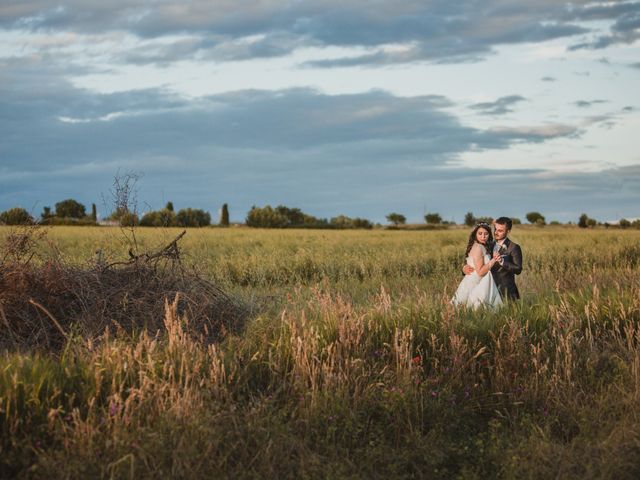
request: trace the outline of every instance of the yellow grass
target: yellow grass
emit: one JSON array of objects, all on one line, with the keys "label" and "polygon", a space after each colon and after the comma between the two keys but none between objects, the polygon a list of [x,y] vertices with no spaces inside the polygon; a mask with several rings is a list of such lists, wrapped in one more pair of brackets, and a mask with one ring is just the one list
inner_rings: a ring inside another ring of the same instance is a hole
[{"label": "yellow grass", "polygon": [[[459,281],[467,229],[440,231],[265,231],[245,229],[190,229],[182,243],[187,262],[254,306],[254,317],[243,332],[208,346],[187,335],[189,319],[180,315],[173,298],[167,299],[163,334],[109,335],[93,343],[74,337],[62,355],[33,352],[6,352],[0,360],[0,424],[2,428],[2,475],[137,478],[177,477],[392,478],[638,478],[640,466],[640,231],[516,227],[511,237],[523,246],[526,267],[518,280],[524,299],[496,312],[453,310],[446,300]],[[126,255],[127,246],[116,229],[53,228],[48,235],[66,258],[82,264],[100,247],[113,259]],[[156,247],[179,231],[138,230],[140,248]]]}]

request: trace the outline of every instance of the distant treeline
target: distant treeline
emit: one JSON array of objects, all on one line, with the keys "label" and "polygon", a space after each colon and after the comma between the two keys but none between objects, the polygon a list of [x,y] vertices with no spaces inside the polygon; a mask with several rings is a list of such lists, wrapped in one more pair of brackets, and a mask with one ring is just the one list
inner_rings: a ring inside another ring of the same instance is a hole
[{"label": "distant treeline", "polygon": [[[67,199],[55,204],[54,211],[49,206],[44,207],[39,219],[35,219],[28,211],[20,207],[15,207],[0,213],[0,224],[9,225],[27,225],[32,224],[55,225],[108,225],[158,227],[204,227],[212,225],[211,214],[201,209],[185,208],[175,212],[173,202],[168,202],[163,209],[144,213],[142,217],[126,208],[118,207],[108,216],[99,222],[97,218],[96,204],[92,204],[90,214],[83,204],[73,199]],[[249,227],[262,228],[356,229],[369,229],[382,226],[364,218],[341,215],[328,219],[316,217],[303,212],[298,208],[293,208],[282,205],[258,207],[254,205],[246,215],[244,224]],[[614,223],[600,222],[582,213],[575,224],[580,228],[592,228],[597,226],[627,228],[640,228],[640,219],[622,219]],[[432,212],[424,215],[425,228],[444,228],[457,223],[444,220],[439,213]],[[540,212],[532,211],[524,215],[529,224],[542,227],[546,225],[562,225],[557,221],[548,221]],[[385,216],[389,224],[387,228],[407,228],[405,216],[395,211]],[[494,219],[489,216],[476,216],[471,212],[467,212],[464,217],[464,225],[473,226],[480,222],[491,223]],[[230,226],[228,205],[224,203],[221,208],[217,226]],[[511,216],[514,225],[521,224],[521,219]]]},{"label": "distant treeline", "polygon": [[311,215],[306,214],[297,208],[291,208],[280,205],[274,208],[267,204],[264,208],[253,206],[246,216],[245,223],[248,227],[269,228],[328,228],[351,229],[368,229],[373,228],[373,224],[369,220],[361,218],[352,218],[344,215],[340,215],[329,220],[322,218],[317,218]]}]

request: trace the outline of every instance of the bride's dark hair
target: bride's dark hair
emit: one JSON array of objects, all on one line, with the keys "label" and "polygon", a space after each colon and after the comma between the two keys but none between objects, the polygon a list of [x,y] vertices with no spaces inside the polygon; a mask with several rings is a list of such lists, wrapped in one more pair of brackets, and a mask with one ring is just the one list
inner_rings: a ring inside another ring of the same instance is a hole
[{"label": "bride's dark hair", "polygon": [[493,244],[493,237],[490,226],[486,223],[482,222],[475,225],[469,237],[468,244],[466,249],[465,258],[467,258],[473,246],[476,241],[476,237],[477,231],[481,228],[485,229],[488,232],[489,236],[486,243],[488,252]]}]

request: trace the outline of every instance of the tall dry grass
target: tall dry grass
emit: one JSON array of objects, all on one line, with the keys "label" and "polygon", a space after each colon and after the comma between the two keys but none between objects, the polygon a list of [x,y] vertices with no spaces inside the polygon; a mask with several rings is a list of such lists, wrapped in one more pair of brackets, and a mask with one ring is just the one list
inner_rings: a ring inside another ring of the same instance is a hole
[{"label": "tall dry grass", "polygon": [[[259,294],[279,297],[254,318],[241,334],[228,336],[223,342],[207,345],[189,334],[192,320],[181,313],[179,297],[166,300],[162,331],[156,335],[143,330],[130,335],[107,334],[97,342],[73,336],[62,353],[6,351],[0,359],[1,476],[145,478],[170,477],[254,477],[543,478],[636,478],[640,473],[640,292],[637,235],[604,236],[593,232],[532,230],[520,233],[527,264],[521,283],[525,298],[496,312],[453,310],[445,292],[459,280],[457,255],[439,272],[428,276],[416,271],[406,278],[412,250],[418,256],[424,244],[456,241],[459,232],[429,232],[418,238],[402,231],[366,238],[364,233],[331,238],[338,244],[326,248],[326,236],[310,237],[309,255],[319,255],[314,270],[329,272],[348,271],[344,265],[325,266],[344,261],[374,269],[370,251],[382,249],[399,263],[395,271],[389,263],[388,280],[377,284],[356,276],[334,281],[325,276],[294,288],[284,279],[270,289],[256,281]],[[258,232],[252,241],[263,241],[264,256],[282,253],[308,232],[272,237],[270,232]],[[256,267],[282,276],[292,260],[283,257],[276,266],[268,259]]]}]

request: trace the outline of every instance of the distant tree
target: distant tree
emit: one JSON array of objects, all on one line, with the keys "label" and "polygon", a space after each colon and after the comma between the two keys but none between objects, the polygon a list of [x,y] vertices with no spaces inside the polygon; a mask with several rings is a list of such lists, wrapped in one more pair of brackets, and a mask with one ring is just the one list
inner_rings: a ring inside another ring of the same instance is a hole
[{"label": "distant tree", "polygon": [[593,219],[594,218],[589,218],[587,221],[588,228],[589,227],[595,227],[597,224],[597,220]]},{"label": "distant tree", "polygon": [[163,209],[158,212],[161,226],[168,227],[172,227],[177,225],[177,220],[176,215],[173,210]]},{"label": "distant tree", "polygon": [[139,219],[137,215],[135,213],[131,212],[126,212],[120,216],[118,220],[121,227],[131,227],[139,225]]},{"label": "distant tree", "polygon": [[373,228],[373,224],[367,219],[358,217],[356,217],[352,219],[353,228],[362,229],[369,229]]},{"label": "distant tree", "polygon": [[301,226],[305,224],[305,219],[306,215],[298,208],[290,208],[283,205],[279,205],[274,209],[277,213],[285,217],[287,220],[286,226]]},{"label": "distant tree", "polygon": [[19,207],[15,207],[0,213],[0,223],[7,225],[28,225],[34,223],[33,217],[28,213],[26,209]]},{"label": "distant tree", "polygon": [[201,227],[205,226],[210,225],[211,221],[211,217],[209,213],[203,210],[199,209],[186,208],[179,210],[176,216],[176,221],[179,226],[188,227]]},{"label": "distant tree", "polygon": [[402,225],[406,223],[406,218],[404,215],[397,213],[394,212],[389,214],[386,217],[387,220],[395,225]]},{"label": "distant tree", "polygon": [[172,202],[170,201],[168,201],[165,207],[165,209],[172,212],[174,211],[174,207]]},{"label": "distant tree", "polygon": [[579,228],[587,228],[588,226],[588,222],[589,218],[587,214],[585,213],[584,213],[580,215],[580,216],[577,224]]},{"label": "distant tree", "polygon": [[627,228],[631,226],[631,222],[629,220],[622,218],[619,222],[619,226],[622,228]]},{"label": "distant tree", "polygon": [[526,214],[526,218],[529,223],[533,224],[544,225],[545,223],[545,218],[541,213],[537,212],[533,211],[535,212],[530,212]]},{"label": "distant tree", "polygon": [[511,216],[512,224],[515,225],[520,225],[521,223],[521,222],[520,218],[512,217]]},{"label": "distant tree", "polygon": [[146,213],[141,217],[140,222],[140,226],[148,227],[161,226],[159,218],[158,211],[151,211]]},{"label": "distant tree", "polygon": [[348,229],[370,229],[374,226],[369,220],[362,218],[352,218],[344,215],[340,215],[331,219],[329,224],[335,228]]},{"label": "distant tree", "polygon": [[427,224],[439,224],[443,223],[441,215],[437,213],[429,213],[424,216],[424,217]]},{"label": "distant tree", "polygon": [[166,208],[158,211],[152,211],[145,214],[140,221],[140,226],[168,227],[177,226],[177,221],[176,214]]},{"label": "distant tree", "polygon": [[302,227],[323,228],[329,224],[326,219],[321,219],[303,212],[297,208],[291,208],[280,205],[275,210],[286,217],[288,221],[287,227]]},{"label": "distant tree", "polygon": [[306,214],[298,208],[290,208],[282,205],[272,208],[269,204],[262,208],[255,206],[249,211],[245,220],[247,225],[252,227],[273,228],[301,227],[310,228],[325,228],[329,225],[326,219],[319,219],[311,215]]},{"label": "distant tree", "polygon": [[219,224],[222,226],[229,226],[229,214],[227,202],[222,205]]},{"label": "distant tree", "polygon": [[73,199],[69,199],[62,201],[55,204],[55,216],[62,218],[74,218],[79,219],[86,216],[85,206]]},{"label": "distant tree", "polygon": [[125,208],[121,207],[116,207],[116,209],[106,218],[107,220],[119,222],[120,218],[129,213],[129,210]]},{"label": "distant tree", "polygon": [[465,214],[464,221],[465,225],[468,226],[472,226],[476,223],[476,219],[472,212],[468,212]]},{"label": "distant tree", "polygon": [[255,206],[254,205],[247,214],[245,221],[246,225],[251,227],[266,228],[283,228],[287,226],[289,222],[288,218],[283,214],[273,209],[269,204],[262,208]]},{"label": "distant tree", "polygon": [[557,226],[561,225],[559,221],[554,220],[550,222],[550,225],[555,226]]},{"label": "distant tree", "polygon": [[92,203],[92,209],[91,218],[95,223],[97,220],[97,211],[96,204],[94,203]]},{"label": "distant tree", "polygon": [[477,217],[476,219],[476,223],[485,223],[491,225],[493,222],[493,218],[489,216],[483,216],[481,217]]},{"label": "distant tree", "polygon": [[44,208],[43,206],[43,211],[41,214],[41,218],[43,222],[45,222],[54,216],[51,211],[51,209],[49,206],[45,206]]}]

